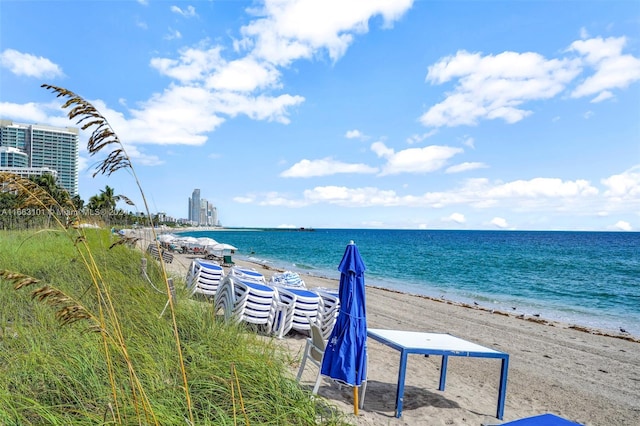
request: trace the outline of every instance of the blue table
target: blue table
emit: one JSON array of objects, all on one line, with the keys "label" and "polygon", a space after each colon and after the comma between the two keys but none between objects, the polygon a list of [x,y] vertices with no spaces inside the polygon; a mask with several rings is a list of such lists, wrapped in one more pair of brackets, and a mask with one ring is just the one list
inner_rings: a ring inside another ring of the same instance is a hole
[{"label": "blue table", "polygon": [[509,355],[459,338],[449,334],[377,329],[368,329],[367,333],[369,337],[400,352],[400,361],[397,388],[395,414],[398,419],[402,414],[404,388],[406,371],[407,358],[409,354],[438,355],[442,356],[439,390],[444,391],[445,385],[448,356],[455,356],[489,358],[502,359],[496,418],[503,419],[506,391]]}]

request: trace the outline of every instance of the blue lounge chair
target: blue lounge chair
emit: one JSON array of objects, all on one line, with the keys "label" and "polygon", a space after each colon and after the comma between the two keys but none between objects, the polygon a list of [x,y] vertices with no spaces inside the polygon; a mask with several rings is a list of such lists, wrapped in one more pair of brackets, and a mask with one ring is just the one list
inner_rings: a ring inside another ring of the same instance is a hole
[{"label": "blue lounge chair", "polygon": [[583,426],[583,425],[568,420],[553,414],[548,413],[544,414],[525,418],[512,421],[498,425],[484,425],[487,426],[555,426]]}]

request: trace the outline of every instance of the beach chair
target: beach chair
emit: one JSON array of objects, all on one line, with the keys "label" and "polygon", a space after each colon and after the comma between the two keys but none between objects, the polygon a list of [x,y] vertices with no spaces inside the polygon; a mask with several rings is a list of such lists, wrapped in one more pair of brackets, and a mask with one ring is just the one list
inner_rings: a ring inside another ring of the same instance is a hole
[{"label": "beach chair", "polygon": [[322,378],[321,370],[322,362],[326,346],[326,342],[323,337],[320,327],[309,318],[310,328],[310,337],[307,338],[303,355],[297,376],[297,381],[300,382],[304,370],[308,362],[309,362],[316,366],[318,370],[312,393],[312,395],[316,395],[318,391]]},{"label": "beach chair", "polygon": [[190,296],[197,294],[201,294],[207,297],[214,297],[222,279],[224,278],[224,271],[222,267],[216,263],[206,261],[202,259],[195,259],[191,264],[186,279],[187,289],[190,290]]},{"label": "beach chair", "polygon": [[158,250],[156,243],[150,243],[147,248],[147,252],[153,257],[159,261],[161,256],[165,263],[172,263],[174,257],[173,254],[163,249]]},{"label": "beach chair", "polygon": [[[500,426],[571,426],[582,426],[581,424],[573,422],[563,418],[549,413],[544,414],[520,419],[504,423],[503,422]],[[483,426],[499,426],[497,425],[483,424]]]},{"label": "beach chair", "polygon": [[294,316],[294,311],[296,300],[296,295],[282,288],[272,287],[276,290],[277,298],[276,313],[272,332],[280,339],[292,329]]},{"label": "beach chair", "polygon": [[265,333],[271,333],[273,327],[277,305],[277,297],[276,292],[273,288],[259,283],[241,281],[237,276],[227,275],[222,281],[214,299],[214,310],[216,314],[222,311],[225,319],[239,323],[244,322],[256,325]]},{"label": "beach chair", "polygon": [[223,255],[223,266],[230,267],[234,266],[235,264],[232,260],[232,256],[230,255]]},{"label": "beach chair", "polygon": [[287,288],[277,289],[279,291],[292,293],[295,297],[295,302],[293,310],[293,321],[291,327],[294,330],[304,332],[309,332],[312,323],[316,322],[319,314],[320,296],[306,289]]},{"label": "beach chair", "polygon": [[337,293],[333,293],[328,291],[316,289],[312,291],[320,297],[320,302],[318,308],[318,322],[323,336],[325,340],[328,339],[335,324],[337,319],[340,307],[340,301]]},{"label": "beach chair", "polygon": [[266,280],[264,276],[260,273],[252,269],[245,268],[241,268],[236,266],[234,266],[230,269],[229,274],[238,278],[242,281],[249,282],[253,282],[261,284],[266,284]]}]

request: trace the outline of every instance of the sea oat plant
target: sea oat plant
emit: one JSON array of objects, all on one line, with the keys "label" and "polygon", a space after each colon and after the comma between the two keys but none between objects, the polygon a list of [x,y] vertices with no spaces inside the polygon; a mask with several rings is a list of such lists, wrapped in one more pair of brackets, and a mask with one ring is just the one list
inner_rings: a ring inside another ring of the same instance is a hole
[{"label": "sea oat plant", "polygon": [[[0,174],[0,186],[20,200],[20,207],[32,206],[48,212],[49,221],[58,226],[33,233],[4,231],[0,240],[0,424],[101,424],[296,425],[343,425],[342,416],[320,398],[309,399],[309,392],[301,388],[288,369],[293,360],[282,354],[276,341],[250,332],[239,324],[226,324],[217,320],[211,304],[190,300],[174,306],[164,263],[150,262],[148,270],[151,282],[166,282],[164,294],[149,290],[149,284],[140,273],[140,256],[131,256],[131,246],[136,246],[136,240],[117,237],[106,229],[83,228],[68,199],[58,202],[34,182],[9,174]],[[104,118],[86,101],[64,89],[45,86],[68,100],[63,107],[70,109],[69,116],[91,131],[89,153],[108,152],[106,160],[100,163],[96,172],[107,174],[122,169],[135,173],[121,143]],[[15,298],[3,290],[6,282],[21,291]],[[51,325],[51,306],[62,328]],[[31,290],[31,296],[42,304],[30,303],[24,290]],[[171,317],[158,315],[168,303]]]},{"label": "sea oat plant", "polygon": [[[112,391],[111,411],[116,422],[122,424],[121,403],[131,400],[140,422],[158,424],[150,402],[139,380],[128,352],[126,341],[116,310],[113,304],[108,284],[103,277],[86,241],[83,228],[79,227],[79,215],[71,202],[63,208],[54,198],[34,182],[9,173],[0,173],[0,183],[3,191],[18,195],[22,207],[35,206],[48,212],[49,216],[54,219],[61,230],[72,231],[69,235],[91,277],[92,284],[98,304],[98,312],[94,316],[64,293],[45,284],[32,292],[33,298],[47,302],[56,308],[58,319],[64,324],[83,319],[93,319],[97,325],[95,329],[102,335],[105,358],[107,362]],[[120,169],[127,169],[132,175],[139,190],[154,238],[158,244],[145,195],[134,168],[123,144],[104,116],[90,103],[73,92],[60,87],[45,84],[41,86],[55,93],[57,97],[67,99],[62,108],[68,111],[66,115],[84,130],[92,131],[86,147],[91,156],[106,152],[106,158],[99,162],[93,175],[103,174],[108,176]],[[160,264],[171,316],[176,348],[178,355],[189,420],[193,425],[193,416],[186,373],[176,319],[174,303],[164,262],[161,257]],[[37,283],[36,279],[11,271],[0,271],[0,276],[13,283],[17,289]],[[129,383],[125,385],[116,382],[115,368],[119,363],[115,356],[121,357],[128,371]],[[127,197],[118,196],[127,203],[132,204]],[[124,396],[122,392],[127,392],[131,399]]]}]

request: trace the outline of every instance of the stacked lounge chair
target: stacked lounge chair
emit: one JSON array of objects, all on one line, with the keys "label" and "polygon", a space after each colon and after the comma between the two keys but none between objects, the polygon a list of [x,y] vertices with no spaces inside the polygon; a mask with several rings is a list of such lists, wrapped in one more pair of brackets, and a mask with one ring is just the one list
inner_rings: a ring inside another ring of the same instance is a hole
[{"label": "stacked lounge chair", "polygon": [[308,290],[292,288],[274,287],[277,290],[280,300],[292,301],[292,307],[291,324],[284,324],[284,334],[292,329],[298,331],[309,332],[311,324],[316,322],[320,312],[319,307],[320,307],[321,299],[319,295]]},{"label": "stacked lounge chair", "polygon": [[222,267],[216,263],[207,261],[202,259],[195,259],[191,264],[186,278],[187,288],[191,291],[189,295],[201,294],[207,297],[214,297],[221,282],[224,276],[224,271]]},{"label": "stacked lounge chair", "polygon": [[229,274],[222,281],[215,296],[214,303],[214,309],[216,313],[222,311],[225,319],[237,322],[244,322],[260,326],[263,332],[270,333],[273,328],[278,300],[276,291],[271,287],[256,282],[244,281],[237,277]]},{"label": "stacked lounge chair", "polygon": [[335,324],[337,319],[340,307],[340,300],[337,292],[333,292],[325,289],[315,289],[312,291],[320,297],[319,313],[317,321],[324,339],[328,339]]},{"label": "stacked lounge chair", "polygon": [[253,282],[261,284],[266,284],[266,280],[264,276],[260,273],[252,269],[238,267],[234,266],[229,271],[229,275],[239,278],[242,281],[249,282]]}]

